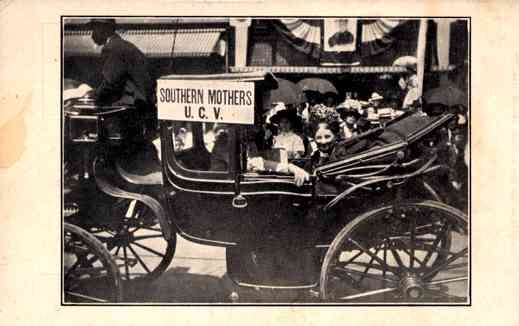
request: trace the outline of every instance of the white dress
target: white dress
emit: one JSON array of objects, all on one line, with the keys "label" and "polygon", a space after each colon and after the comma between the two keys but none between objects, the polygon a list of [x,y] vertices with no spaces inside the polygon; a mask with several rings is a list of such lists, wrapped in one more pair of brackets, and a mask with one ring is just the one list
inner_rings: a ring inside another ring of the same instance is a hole
[{"label": "white dress", "polygon": [[278,135],[274,137],[273,148],[282,148],[286,150],[289,158],[293,158],[297,152],[304,152],[305,150],[304,144],[302,138],[296,134],[292,132],[285,132]]}]

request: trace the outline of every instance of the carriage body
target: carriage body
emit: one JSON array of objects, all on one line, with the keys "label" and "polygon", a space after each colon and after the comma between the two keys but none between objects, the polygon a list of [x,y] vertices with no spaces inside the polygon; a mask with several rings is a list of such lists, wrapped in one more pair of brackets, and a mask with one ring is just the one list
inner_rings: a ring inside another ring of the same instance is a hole
[{"label": "carriage body", "polygon": [[[283,288],[315,287],[318,283],[320,268],[327,250],[341,229],[355,218],[363,213],[399,200],[412,199],[439,199],[438,193],[424,178],[435,179],[446,172],[447,166],[440,164],[438,148],[445,144],[445,128],[454,117],[448,114],[436,117],[428,117],[424,115],[404,116],[386,126],[359,136],[355,142],[375,142],[377,146],[365,146],[363,150],[353,151],[342,159],[317,168],[310,181],[297,187],[292,176],[271,172],[252,172],[247,169],[251,143],[257,131],[261,129],[261,117],[265,111],[269,89],[275,88],[275,79],[269,73],[255,74],[233,74],[202,76],[167,76],[168,80],[190,80],[250,82],[255,83],[255,125],[246,125],[161,120],[161,142],[164,196],[174,225],[180,235],[192,241],[203,244],[227,247],[227,266],[229,276],[237,283],[244,286]],[[216,129],[221,141],[210,134]],[[291,162],[301,165],[304,159]]]},{"label": "carriage body", "polygon": [[[455,117],[449,114],[432,117],[421,115],[402,116],[380,128],[361,134],[348,144],[341,144],[347,151],[340,159],[315,168],[309,181],[301,186],[295,184],[293,176],[270,171],[251,171],[247,169],[252,146],[261,127],[262,116],[269,103],[269,91],[277,87],[277,81],[271,73],[247,73],[241,74],[166,76],[164,80],[250,83],[254,92],[254,124],[219,123],[200,121],[160,120],[160,163],[147,152],[129,155],[121,147],[133,131],[126,129],[133,108],[100,108],[91,103],[79,103],[80,113],[67,113],[65,119],[65,157],[76,157],[80,188],[65,195],[65,221],[90,232],[101,244],[95,244],[96,250],[103,246],[107,250],[98,254],[111,271],[110,278],[119,284],[138,279],[155,279],[168,267],[174,255],[177,234],[195,243],[226,247],[227,273],[233,283],[241,287],[280,289],[315,289],[325,300],[334,297],[329,287],[333,267],[343,258],[354,255],[347,263],[356,265],[347,272],[347,301],[361,297],[371,297],[371,293],[399,291],[401,299],[422,298],[426,287],[468,279],[464,277],[442,281],[431,281],[439,272],[467,256],[466,240],[455,240],[466,248],[450,253],[452,231],[467,236],[467,220],[462,212],[444,205],[441,188],[449,169],[444,156],[448,147],[446,127]],[[136,246],[156,255],[157,263],[148,267],[140,258]],[[275,151],[258,151],[265,158],[284,161],[282,153]],[[162,241],[158,251],[141,242],[158,238]],[[392,286],[362,282],[379,278]],[[400,260],[398,252],[410,256],[405,263]],[[305,159],[291,162],[304,166]],[[116,288],[115,297],[121,298],[121,290]],[[378,299],[393,302],[396,297]],[[117,264],[106,261],[110,255]],[[94,243],[93,239],[85,239],[83,243]],[[393,258],[386,261],[388,251]],[[464,261],[461,267],[467,269]]]}]

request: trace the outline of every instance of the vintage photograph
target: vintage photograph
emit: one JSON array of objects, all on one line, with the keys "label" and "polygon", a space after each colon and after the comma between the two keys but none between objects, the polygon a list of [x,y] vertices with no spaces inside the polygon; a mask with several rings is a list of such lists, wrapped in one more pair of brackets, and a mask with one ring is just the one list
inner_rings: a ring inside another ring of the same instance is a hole
[{"label": "vintage photograph", "polygon": [[471,306],[470,149],[470,17],[215,17],[61,16],[62,120],[62,170],[61,305],[452,305]]}]

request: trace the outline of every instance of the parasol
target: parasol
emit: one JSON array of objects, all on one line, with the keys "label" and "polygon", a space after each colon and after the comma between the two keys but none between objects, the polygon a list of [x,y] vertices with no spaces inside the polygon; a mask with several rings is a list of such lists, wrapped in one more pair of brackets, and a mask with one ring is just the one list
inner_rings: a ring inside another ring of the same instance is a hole
[{"label": "parasol", "polygon": [[318,92],[322,94],[329,93],[333,93],[338,95],[338,92],[334,85],[329,81],[324,79],[318,78],[307,78],[298,82],[297,85],[301,88],[303,92],[306,91],[314,91]]},{"label": "parasol", "polygon": [[300,87],[296,84],[288,80],[280,78],[277,78],[278,82],[278,88],[271,91],[271,103],[281,102],[285,104],[299,104],[305,102],[305,97]]},{"label": "parasol", "polygon": [[393,66],[403,67],[411,70],[416,71],[417,65],[417,58],[413,56],[403,56],[398,58],[393,62]]},{"label": "parasol", "polygon": [[456,85],[449,81],[444,85],[440,85],[439,87],[432,89],[428,91],[424,94],[424,102],[428,104],[441,104],[450,107],[458,105],[465,106],[463,107],[468,108],[468,97],[466,93],[459,89]]},{"label": "parasol", "polygon": [[73,79],[65,78],[63,80],[63,89],[65,90],[72,89],[76,88],[81,85],[81,82],[78,81]]}]

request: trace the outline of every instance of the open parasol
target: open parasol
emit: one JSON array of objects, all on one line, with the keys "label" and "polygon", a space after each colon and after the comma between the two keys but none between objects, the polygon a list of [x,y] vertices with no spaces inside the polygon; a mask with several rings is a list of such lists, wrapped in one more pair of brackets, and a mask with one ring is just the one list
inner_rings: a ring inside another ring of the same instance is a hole
[{"label": "open parasol", "polygon": [[329,81],[321,78],[307,78],[298,82],[297,85],[301,88],[303,92],[306,91],[313,91],[321,93],[321,94],[330,93],[338,94],[338,92],[334,85]]},{"label": "open parasol", "polygon": [[299,104],[305,102],[305,97],[300,87],[296,84],[288,80],[280,78],[277,78],[278,84],[278,88],[271,91],[271,103],[282,102],[285,104]]},{"label": "open parasol", "polygon": [[409,69],[416,72],[417,66],[417,58],[413,56],[403,56],[398,58],[393,62],[392,66],[403,67]]}]

